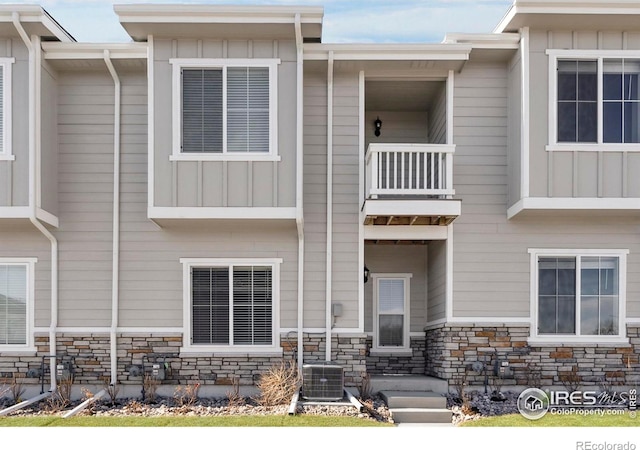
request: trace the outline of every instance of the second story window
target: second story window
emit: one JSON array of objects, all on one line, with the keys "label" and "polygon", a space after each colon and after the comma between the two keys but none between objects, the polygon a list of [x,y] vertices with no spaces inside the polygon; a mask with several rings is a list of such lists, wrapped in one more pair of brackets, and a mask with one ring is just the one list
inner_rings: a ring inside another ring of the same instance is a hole
[{"label": "second story window", "polygon": [[558,142],[597,142],[597,101],[598,97],[597,66],[596,61],[558,61],[558,86],[557,99],[558,123]]},{"label": "second story window", "polygon": [[275,103],[276,95],[275,71],[277,60],[172,60],[174,67],[174,144],[173,159],[259,159],[275,157],[276,117]]},{"label": "second story window", "polygon": [[[563,146],[569,144],[586,147],[596,145],[624,145],[627,149],[629,144],[640,144],[640,91],[638,87],[640,76],[640,59],[632,58],[603,56],[603,52],[596,52],[592,58],[587,51],[574,52],[578,57],[570,57],[572,51],[556,51],[552,54],[551,65],[553,76],[551,86],[554,105],[550,112],[552,116],[550,128],[556,130],[550,134],[551,145]],[[568,54],[566,58],[559,55]]]}]

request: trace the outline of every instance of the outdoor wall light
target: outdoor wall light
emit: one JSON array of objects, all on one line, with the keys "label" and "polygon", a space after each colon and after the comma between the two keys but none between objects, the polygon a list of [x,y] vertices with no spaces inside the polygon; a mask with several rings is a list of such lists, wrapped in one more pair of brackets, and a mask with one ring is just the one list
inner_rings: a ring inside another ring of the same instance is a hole
[{"label": "outdoor wall light", "polygon": [[377,118],[374,122],[374,132],[376,137],[380,137],[382,122],[379,117],[377,117]]},{"label": "outdoor wall light", "polygon": [[368,269],[365,264],[364,269],[364,283],[367,283],[369,278],[370,273],[369,269]]}]

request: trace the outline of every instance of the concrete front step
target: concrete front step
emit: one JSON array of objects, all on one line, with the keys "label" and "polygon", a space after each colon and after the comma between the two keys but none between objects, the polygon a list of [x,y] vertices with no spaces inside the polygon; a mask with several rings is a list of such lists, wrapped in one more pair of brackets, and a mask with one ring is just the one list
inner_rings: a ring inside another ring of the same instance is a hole
[{"label": "concrete front step", "polygon": [[447,403],[446,398],[442,395],[437,393],[424,391],[380,391],[380,395],[385,401],[389,408],[420,408],[445,409]]},{"label": "concrete front step", "polygon": [[410,391],[406,390],[387,390],[378,392],[387,405],[395,423],[400,424],[450,424],[452,421],[452,411],[446,408],[446,397],[442,394],[429,391],[415,390]]},{"label": "concrete front step", "polygon": [[445,408],[390,408],[391,415],[395,423],[437,423],[448,424],[452,422],[452,411]]},{"label": "concrete front step", "polygon": [[447,381],[438,378],[420,375],[375,375],[370,378],[372,392],[375,393],[382,391],[429,391],[441,394],[447,393],[449,389]]}]

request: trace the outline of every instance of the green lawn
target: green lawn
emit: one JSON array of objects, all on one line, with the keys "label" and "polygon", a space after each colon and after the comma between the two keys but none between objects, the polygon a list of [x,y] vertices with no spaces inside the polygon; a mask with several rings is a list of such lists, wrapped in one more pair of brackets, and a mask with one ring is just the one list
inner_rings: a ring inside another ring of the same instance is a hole
[{"label": "green lawn", "polygon": [[635,418],[631,418],[627,412],[626,414],[611,416],[607,415],[601,416],[565,415],[554,415],[548,414],[537,420],[529,420],[518,414],[490,417],[464,423],[462,426],[467,427],[629,427],[640,426],[640,417]]},{"label": "green lawn", "polygon": [[74,417],[66,419],[52,416],[26,417],[0,417],[0,427],[378,427],[393,426],[393,424],[379,422],[349,417],[338,417],[303,415],[294,416],[235,416],[213,417],[196,416],[132,417],[108,417],[86,416]]}]

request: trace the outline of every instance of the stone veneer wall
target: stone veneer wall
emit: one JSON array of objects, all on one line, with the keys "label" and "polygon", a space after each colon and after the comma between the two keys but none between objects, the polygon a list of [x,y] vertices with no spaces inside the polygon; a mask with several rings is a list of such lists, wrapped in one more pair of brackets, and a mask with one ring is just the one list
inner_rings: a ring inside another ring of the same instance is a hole
[{"label": "stone veneer wall", "polygon": [[370,350],[372,346],[372,337],[367,338],[367,347],[368,349],[366,362],[367,372],[370,375],[394,374],[413,375],[425,375],[426,365],[426,341],[424,336],[419,337],[412,337],[410,340],[411,355],[395,355],[392,353],[381,353],[371,354]]},{"label": "stone veneer wall", "polygon": [[[426,330],[427,374],[448,380],[450,385],[455,385],[463,381],[470,385],[482,385],[486,382],[484,374],[473,370],[470,366],[476,361],[482,361],[490,367],[488,385],[492,385],[496,382],[503,386],[515,385],[524,386],[568,386],[572,384],[581,386],[600,385],[619,385],[632,386],[640,384],[640,328],[628,326],[626,331],[631,344],[623,345],[604,344],[594,345],[530,346],[527,341],[529,334],[529,326],[466,326],[445,324]],[[496,359],[508,362],[506,377],[499,379],[492,374]]]},{"label": "stone veneer wall", "polygon": [[[149,371],[153,363],[159,363],[167,368],[163,384],[184,384],[199,383],[205,385],[231,385],[236,378],[241,385],[253,385],[269,368],[283,360],[292,360],[297,350],[297,340],[283,337],[281,343],[284,352],[283,357],[246,355],[186,356],[180,357],[179,353],[183,337],[179,334],[135,333],[122,333],[117,335],[118,369],[119,383],[132,385],[140,384],[142,379],[142,364]],[[110,378],[110,346],[109,335],[97,333],[86,335],[66,333],[57,336],[58,362],[70,362],[74,368],[74,384],[101,384]],[[366,335],[349,335],[345,336],[333,336],[332,360],[344,367],[345,385],[355,386],[360,384],[366,371]],[[36,340],[37,355],[12,355],[0,356],[0,385],[12,378],[20,378],[23,384],[39,384],[43,357],[49,354],[49,335],[37,335]],[[304,333],[304,363],[325,360],[326,335]],[[49,359],[45,357],[45,384],[49,383]]]}]

